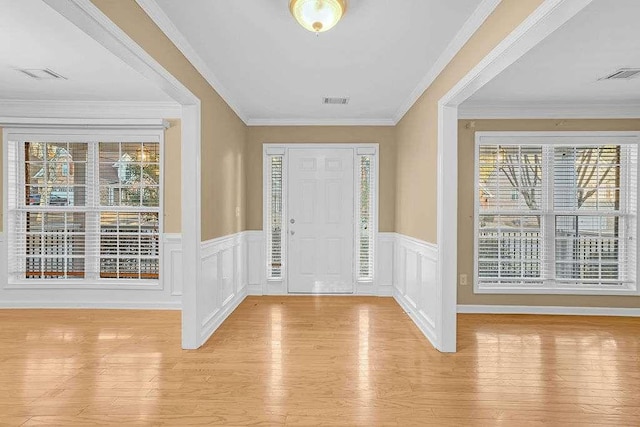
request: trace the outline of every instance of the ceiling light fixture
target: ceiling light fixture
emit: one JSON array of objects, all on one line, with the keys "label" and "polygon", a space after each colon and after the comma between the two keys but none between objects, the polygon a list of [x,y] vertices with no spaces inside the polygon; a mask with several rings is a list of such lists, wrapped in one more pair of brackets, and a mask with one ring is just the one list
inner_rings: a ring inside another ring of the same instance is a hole
[{"label": "ceiling light fixture", "polygon": [[346,0],[290,0],[289,7],[292,14],[301,26],[312,32],[318,33],[327,31],[334,27],[340,20],[346,12]]}]

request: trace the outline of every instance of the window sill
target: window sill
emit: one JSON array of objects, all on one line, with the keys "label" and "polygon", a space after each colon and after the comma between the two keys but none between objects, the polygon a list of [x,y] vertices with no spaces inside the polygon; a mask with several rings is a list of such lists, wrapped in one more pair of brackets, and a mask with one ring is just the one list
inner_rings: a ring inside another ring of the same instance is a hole
[{"label": "window sill", "polygon": [[526,284],[512,286],[485,283],[481,284],[475,283],[474,288],[474,294],[517,294],[540,295],[586,295],[609,296],[628,296],[639,295],[638,289],[636,283],[628,284],[614,288],[613,286],[601,287],[597,287],[584,285],[578,286],[571,284],[557,284],[553,286],[545,286]]}]

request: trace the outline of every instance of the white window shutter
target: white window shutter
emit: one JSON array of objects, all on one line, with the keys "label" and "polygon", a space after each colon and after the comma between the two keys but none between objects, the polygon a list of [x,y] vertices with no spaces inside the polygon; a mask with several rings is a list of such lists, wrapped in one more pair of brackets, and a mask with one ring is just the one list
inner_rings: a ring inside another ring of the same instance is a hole
[{"label": "white window shutter", "polygon": [[[160,156],[158,142],[145,143],[47,142],[10,142],[8,163],[9,217],[11,228],[9,243],[14,250],[10,251],[9,264],[12,280],[36,280],[159,279]],[[120,193],[125,192],[131,197],[112,206],[100,197],[103,185],[118,178],[100,173],[101,167],[111,168],[113,161],[105,162],[100,149],[104,144],[117,148],[115,162],[122,153],[122,147],[126,145],[131,153],[137,147],[141,150],[134,167],[139,173],[136,179],[116,184]],[[120,216],[129,218],[126,228],[121,226]]]},{"label": "white window shutter", "polygon": [[481,145],[479,149],[478,162],[478,194],[476,194],[476,204],[478,208],[477,238],[478,280],[482,282],[510,284],[523,282],[540,283],[543,276],[543,266],[540,260],[544,258],[542,240],[542,203],[544,195],[544,181],[542,171],[542,147],[525,146]]},{"label": "white window shutter", "polygon": [[359,281],[369,281],[373,280],[374,265],[374,239],[375,233],[373,220],[374,216],[374,196],[375,192],[373,175],[374,167],[374,156],[370,155],[359,155],[359,186],[357,195],[358,209],[357,226],[356,230],[357,248],[357,272]]},{"label": "white window shutter", "polygon": [[562,144],[550,137],[548,142],[541,143],[539,136],[535,144],[479,141],[476,154],[476,251],[477,281],[480,289],[504,288],[575,289],[623,289],[636,282],[637,244],[637,143],[610,143],[587,140],[583,143]]},{"label": "white window shutter", "polygon": [[283,155],[269,155],[268,174],[268,180],[267,221],[269,230],[266,230],[267,242],[267,275],[268,279],[282,279],[283,275],[283,228],[284,224],[283,217]]}]

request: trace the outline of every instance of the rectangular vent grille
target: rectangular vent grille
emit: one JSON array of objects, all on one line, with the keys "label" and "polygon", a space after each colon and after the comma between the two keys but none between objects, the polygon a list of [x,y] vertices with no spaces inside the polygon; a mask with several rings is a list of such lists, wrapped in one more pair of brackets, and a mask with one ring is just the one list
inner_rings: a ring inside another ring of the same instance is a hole
[{"label": "rectangular vent grille", "polygon": [[346,105],[350,102],[348,97],[324,97],[323,100],[323,104],[328,105]]},{"label": "rectangular vent grille", "polygon": [[40,80],[51,79],[62,79],[66,80],[67,78],[58,73],[55,72],[49,69],[20,69],[19,71],[32,78]]},{"label": "rectangular vent grille", "polygon": [[634,77],[640,74],[640,68],[623,68],[618,70],[613,73],[602,78],[599,80],[610,80],[629,79]]}]

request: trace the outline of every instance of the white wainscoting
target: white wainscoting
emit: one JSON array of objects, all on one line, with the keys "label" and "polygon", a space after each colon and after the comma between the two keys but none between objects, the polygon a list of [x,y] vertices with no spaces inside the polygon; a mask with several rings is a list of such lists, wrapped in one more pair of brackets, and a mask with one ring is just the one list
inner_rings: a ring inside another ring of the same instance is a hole
[{"label": "white wainscoting", "polygon": [[392,297],[394,294],[394,280],[395,256],[395,249],[397,236],[396,233],[388,232],[379,232],[378,237],[376,250],[377,256],[376,260],[377,264],[377,272],[376,276],[377,280],[377,295],[380,296]]},{"label": "white wainscoting", "polygon": [[198,301],[198,312],[202,314],[202,318],[200,334],[200,340],[203,344],[247,296],[247,257],[246,253],[248,236],[247,232],[242,232],[227,236],[203,242],[201,247],[202,269],[202,293]]},{"label": "white wainscoting", "polygon": [[[287,295],[286,280],[266,280],[265,242],[262,230],[245,232],[247,245],[248,277],[248,295]],[[354,295],[393,296],[393,280],[395,233],[379,233],[376,249],[377,253],[376,270],[375,274],[376,280],[372,282],[357,282],[355,288]]]},{"label": "white wainscoting", "polygon": [[436,291],[438,252],[438,246],[433,244],[399,234],[395,234],[396,238],[395,250],[394,289],[394,297],[418,327],[436,348],[438,343],[436,328],[437,311],[439,308],[436,304]]},{"label": "white wainscoting", "polygon": [[57,285],[54,290],[41,287],[23,288],[15,285],[9,286],[7,275],[7,243],[5,234],[0,232],[0,308],[100,308],[123,309],[181,309],[182,279],[181,234],[164,234],[162,240],[162,248],[160,280],[160,286],[155,286],[150,290],[140,286],[130,289],[122,287],[115,288],[111,284],[107,284],[103,287],[93,285],[89,288],[84,289],[75,284],[67,288]]}]

